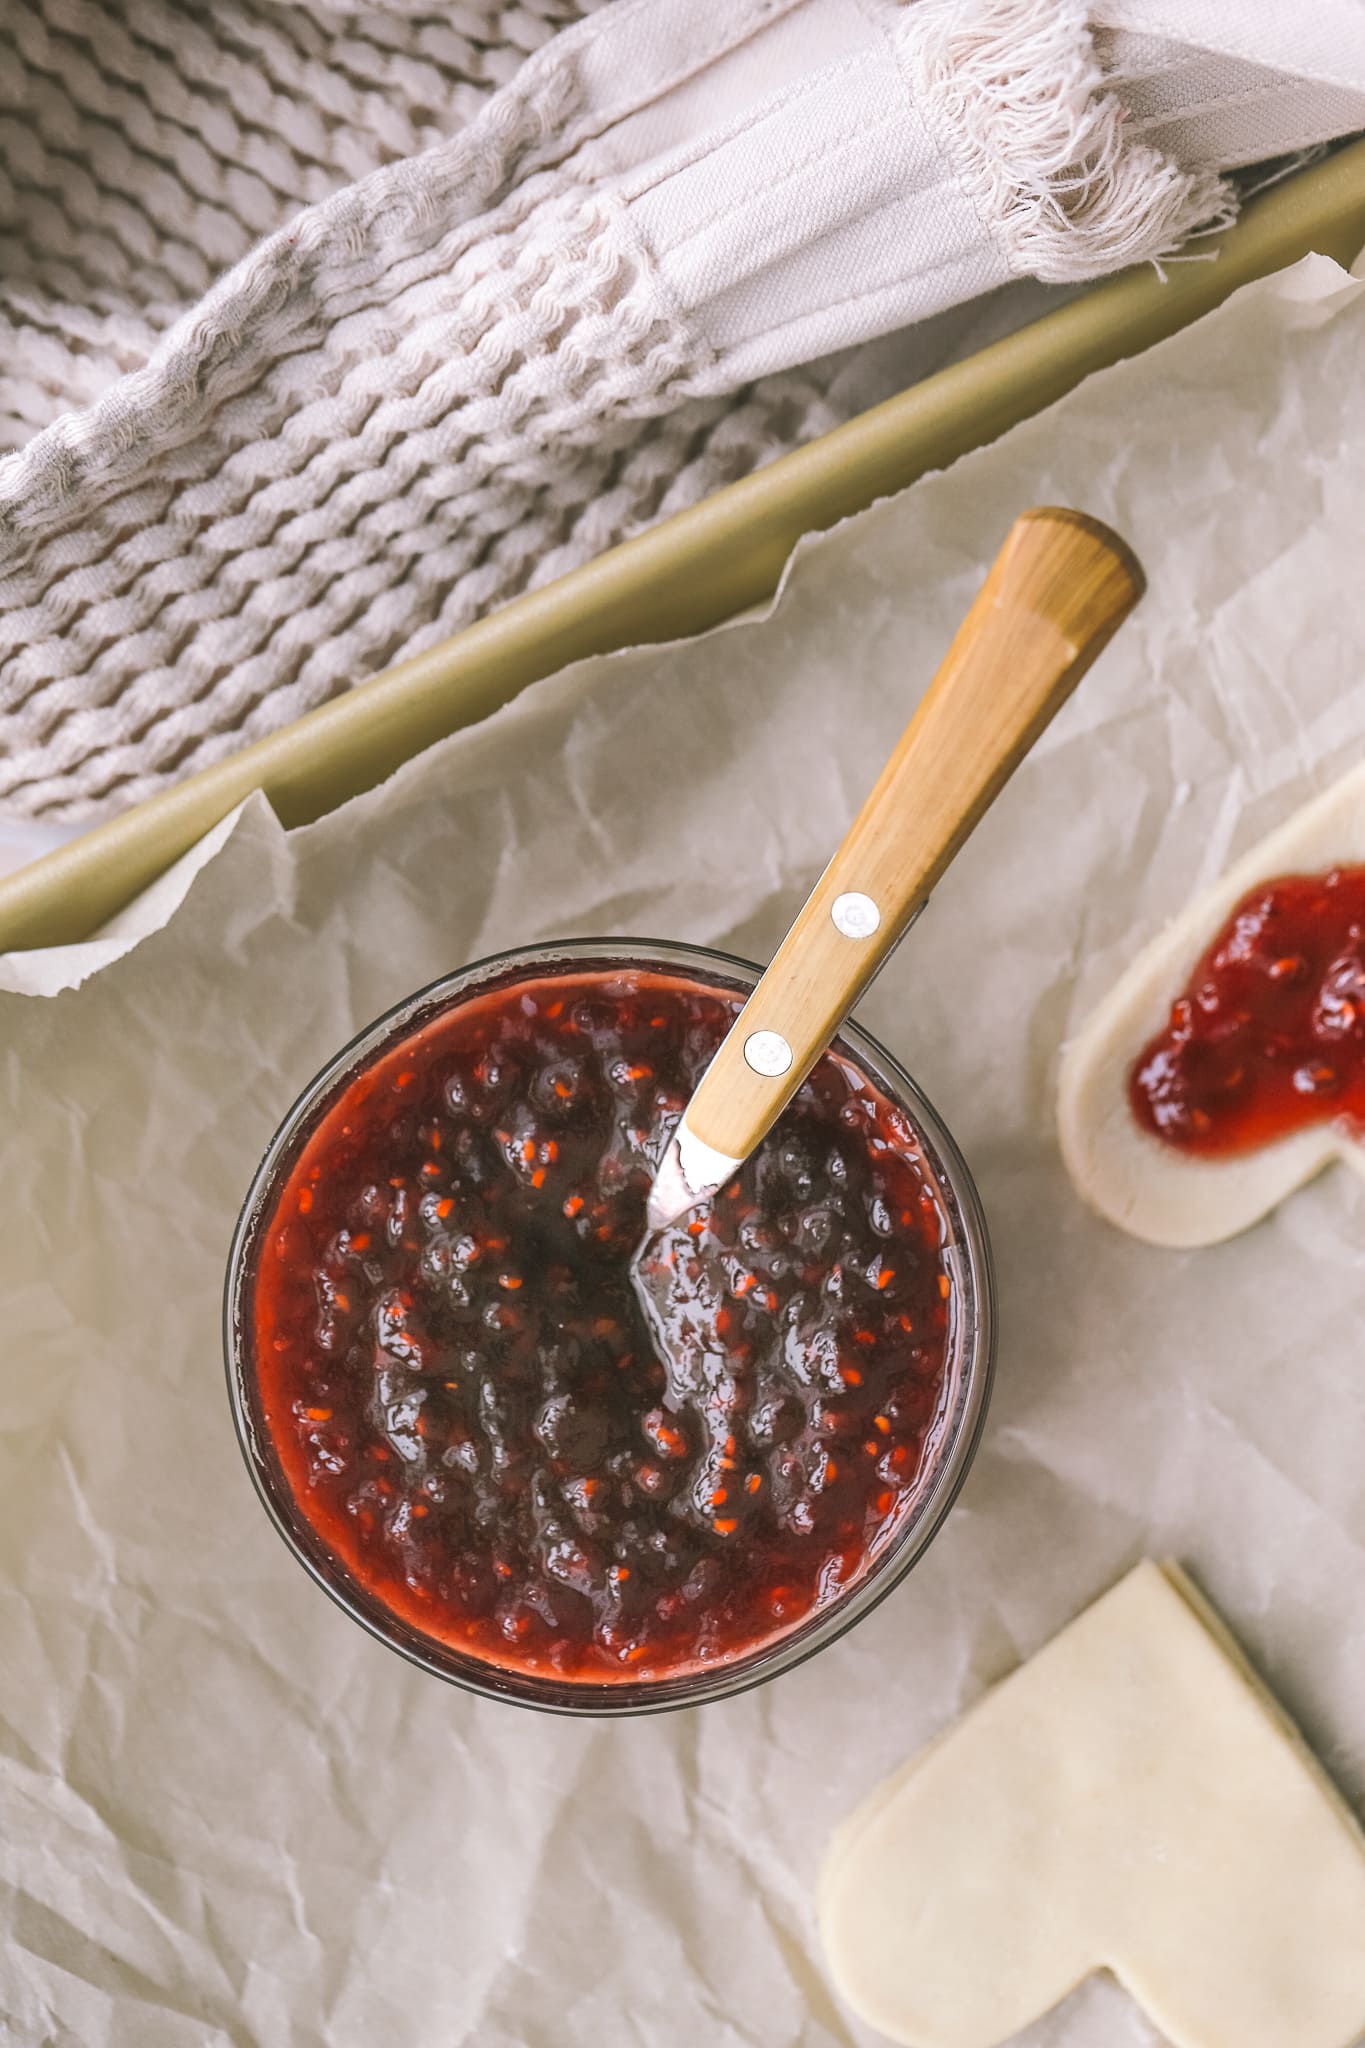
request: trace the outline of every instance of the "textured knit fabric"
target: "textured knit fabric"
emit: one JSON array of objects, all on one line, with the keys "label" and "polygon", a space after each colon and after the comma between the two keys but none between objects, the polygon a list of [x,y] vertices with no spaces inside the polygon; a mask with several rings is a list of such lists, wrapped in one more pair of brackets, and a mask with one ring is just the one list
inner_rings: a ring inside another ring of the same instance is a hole
[{"label": "textured knit fabric", "polygon": [[469,121],[493,90],[509,82],[529,54],[601,0],[527,0],[508,8],[483,0],[383,9],[311,8],[267,0],[228,0],[206,6],[154,0],[112,6],[93,0],[0,3],[0,447],[17,447],[59,414],[88,401],[147,356],[156,338],[265,236],[286,224],[298,211],[383,166],[429,149]]},{"label": "textured knit fabric", "polygon": [[[362,310],[325,337],[290,405],[289,445],[217,475],[216,443],[195,500],[182,481],[195,456],[134,419],[136,375],[173,322],[298,211],[461,136],[494,89],[511,83],[528,55],[594,0],[535,0],[514,9],[471,5],[348,12],[236,0],[196,10],[163,0],[110,9],[81,0],[5,3],[0,22],[0,441],[31,454],[7,501],[16,521],[0,548],[0,801],[17,813],[84,819],[121,806],[230,750],[835,424],[849,409],[824,395],[836,372],[794,376],[591,431],[579,446],[480,450],[474,466],[497,469],[497,487],[475,508],[460,495],[460,447],[431,448],[422,438],[420,385],[455,346],[450,324],[433,315],[401,366],[391,360],[397,329],[354,341]],[[126,450],[142,486],[91,544],[84,516],[96,494],[61,459],[55,476],[33,444],[37,431],[113,390],[128,395]],[[317,463],[302,532],[283,478],[270,493],[272,461]],[[374,367],[371,385],[339,412],[335,391],[361,355]],[[397,223],[385,223],[385,266],[401,286]],[[455,166],[443,188],[456,219],[463,168]],[[492,148],[510,157],[520,145],[502,122]],[[486,283],[498,278],[493,249],[473,260]],[[159,510],[170,524],[139,549]]]},{"label": "textured knit fabric", "polygon": [[[836,422],[850,406],[847,359],[798,368],[1025,275],[1072,280],[1170,249],[1231,206],[1217,169],[1241,159],[1237,132],[1200,154],[1184,117],[1196,57],[1141,23],[1104,30],[1129,101],[1107,92],[1079,0],[611,0],[563,35],[575,0],[366,11],[244,0],[192,10],[160,0],[0,0],[0,434],[16,452],[0,466],[0,806],[46,819],[90,818],[164,786]],[[1179,116],[1189,155],[1177,162],[1140,129]],[[1317,125],[1365,126],[1365,106],[1347,94]]]}]

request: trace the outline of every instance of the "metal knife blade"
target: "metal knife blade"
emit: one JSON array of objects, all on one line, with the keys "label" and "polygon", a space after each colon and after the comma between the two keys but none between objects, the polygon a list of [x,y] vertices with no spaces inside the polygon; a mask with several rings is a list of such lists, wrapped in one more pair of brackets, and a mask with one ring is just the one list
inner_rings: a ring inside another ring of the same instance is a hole
[{"label": "metal knife blade", "polygon": [[675,1130],[658,1169],[647,1203],[647,1229],[652,1235],[664,1229],[694,1208],[711,1199],[743,1163],[739,1158],[721,1152],[701,1141],[689,1127],[686,1112]]}]

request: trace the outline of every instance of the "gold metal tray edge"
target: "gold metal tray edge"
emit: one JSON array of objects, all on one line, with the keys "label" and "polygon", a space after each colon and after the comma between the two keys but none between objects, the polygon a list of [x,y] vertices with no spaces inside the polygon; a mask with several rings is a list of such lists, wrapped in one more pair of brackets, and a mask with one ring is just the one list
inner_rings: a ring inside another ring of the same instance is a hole
[{"label": "gold metal tray edge", "polygon": [[1242,285],[1317,250],[1349,265],[1365,241],[1365,139],[1260,194],[1215,244],[1217,260],[1174,264],[1165,282],[1149,268],[1124,273],[565,576],[508,604],[431,651],[415,656],[0,880],[0,952],[86,939],[258,787],[288,828],[308,822],[376,783],[433,742],[483,718],[527,686],[588,655],[697,634],[772,596],[796,541],[945,466],[1055,401],[1092,372],[1160,341],[1215,307]]}]

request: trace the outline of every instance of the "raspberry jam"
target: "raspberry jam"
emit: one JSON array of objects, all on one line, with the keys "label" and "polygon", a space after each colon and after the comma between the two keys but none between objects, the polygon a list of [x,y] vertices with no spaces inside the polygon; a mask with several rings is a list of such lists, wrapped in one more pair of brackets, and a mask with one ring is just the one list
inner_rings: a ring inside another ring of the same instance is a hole
[{"label": "raspberry jam", "polygon": [[1183,1150],[1206,1156],[1238,1155],[1312,1124],[1332,1120],[1365,1129],[1365,867],[1269,880],[1244,897],[1195,969],[1164,1030],[1146,1046],[1130,1073],[1131,1108],[1141,1126]]},{"label": "raspberry jam", "polygon": [[730,989],[644,969],[569,964],[485,984],[387,1042],[315,1109],[275,1176],[248,1249],[239,1307],[248,1428],[302,1548],[364,1610],[482,1664],[577,1684],[669,1677],[727,1664],[789,1633],[861,1581],[908,1524],[938,1468],[954,1394],[952,1205],[911,1123],[842,1049],[824,1057],[759,1151],[708,1208],[681,1220],[650,1247],[648,1314],[630,1277],[654,1167],[693,1088],[742,1004]]}]

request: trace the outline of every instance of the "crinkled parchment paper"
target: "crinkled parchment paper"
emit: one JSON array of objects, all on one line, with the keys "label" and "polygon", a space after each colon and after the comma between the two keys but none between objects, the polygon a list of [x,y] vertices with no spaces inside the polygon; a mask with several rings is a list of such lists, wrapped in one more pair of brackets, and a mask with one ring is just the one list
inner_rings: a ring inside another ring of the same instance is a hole
[{"label": "crinkled parchment paper", "polygon": [[[837,2010],[813,1939],[812,1882],[831,1827],[871,1785],[1148,1550],[1191,1566],[1359,1809],[1365,1805],[1365,1185],[1331,1173],[1244,1240],[1189,1256],[1147,1250],[1083,1213],[1062,1172],[1052,1122],[1057,1048],[1144,937],[1237,853],[1365,748],[1364,288],[1312,258],[977,455],[802,549],[774,615],[685,645],[585,663],[431,752],[342,813],[286,837],[258,798],[97,946],[9,962],[0,1018],[5,1143],[0,1254],[4,1658],[0,1660],[0,1863],[8,1896],[0,1991],[6,2041],[98,2048],[635,2048],[818,2048],[867,2039]],[[370,1016],[446,968],[510,943],[577,933],[672,935],[766,956],[837,840],[941,654],[1013,512],[1036,501],[1072,502],[1116,523],[1147,562],[1151,593],[970,844],[863,1010],[944,1111],[978,1174],[997,1248],[1004,1328],[995,1402],[973,1477],[927,1560],[868,1622],[806,1667],[734,1703],[627,1725],[572,1724],[466,1698],[376,1645],[314,1589],[260,1513],[234,1444],[219,1364],[219,1286],[235,1209],[279,1113],[332,1050]],[[1153,2033],[1115,1985],[1098,1979],[1027,2036],[1032,2048],[1147,2048]]]}]

